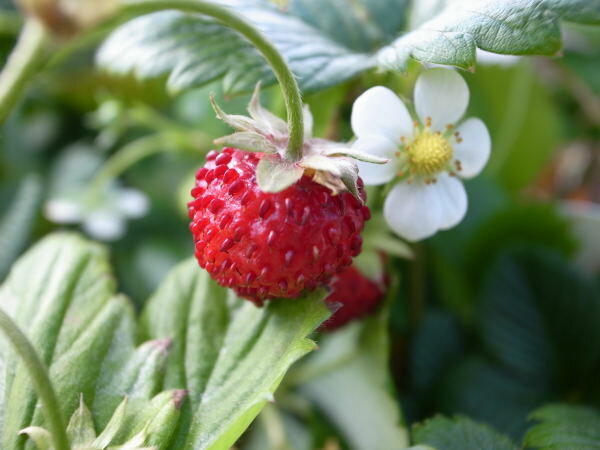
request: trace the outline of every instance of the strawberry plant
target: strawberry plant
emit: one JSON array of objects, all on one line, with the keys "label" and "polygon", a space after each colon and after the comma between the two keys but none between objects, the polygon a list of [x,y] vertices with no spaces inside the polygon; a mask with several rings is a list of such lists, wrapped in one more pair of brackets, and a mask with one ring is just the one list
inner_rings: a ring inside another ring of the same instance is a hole
[{"label": "strawberry plant", "polygon": [[0,448],[8,450],[348,449],[353,450],[600,449],[600,256],[600,162],[598,140],[600,133],[600,1],[589,0],[0,0],[0,365]]}]

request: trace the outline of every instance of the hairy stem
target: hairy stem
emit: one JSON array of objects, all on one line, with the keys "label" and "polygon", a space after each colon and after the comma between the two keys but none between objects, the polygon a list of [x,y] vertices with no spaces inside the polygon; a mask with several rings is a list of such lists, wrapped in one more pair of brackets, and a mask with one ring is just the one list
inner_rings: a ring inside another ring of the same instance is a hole
[{"label": "hairy stem", "polygon": [[55,450],[70,450],[70,446],[58,401],[45,367],[29,340],[14,322],[4,311],[0,310],[0,328],[4,333],[12,345],[23,361],[28,370],[28,372],[42,405],[43,409],[54,444]]},{"label": "hairy stem", "polygon": [[21,97],[29,81],[37,72],[40,67],[43,63],[46,46],[48,39],[48,35],[43,25],[35,19],[28,19],[25,23],[17,43],[10,56],[0,76],[0,124],[6,120],[15,105]]},{"label": "hairy stem", "polygon": [[290,161],[296,161],[302,158],[304,135],[303,112],[302,100],[298,85],[294,76],[280,52],[265,38],[261,32],[239,15],[227,8],[208,2],[200,0],[133,0],[128,3],[121,10],[124,14],[139,15],[164,10],[178,10],[193,13],[198,13],[214,18],[224,25],[238,32],[253,44],[263,55],[271,67],[278,81],[285,100],[290,134],[286,156]]}]

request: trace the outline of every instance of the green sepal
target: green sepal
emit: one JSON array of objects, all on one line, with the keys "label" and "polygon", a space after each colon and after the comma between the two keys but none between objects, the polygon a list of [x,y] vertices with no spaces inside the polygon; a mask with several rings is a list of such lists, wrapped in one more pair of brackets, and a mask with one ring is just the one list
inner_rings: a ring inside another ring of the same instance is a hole
[{"label": "green sepal", "polygon": [[222,120],[224,122],[232,128],[241,131],[251,132],[260,134],[261,131],[256,122],[252,119],[248,117],[240,115],[230,115],[224,112],[219,106],[216,102],[214,95],[210,95],[210,101],[218,119]]},{"label": "green sepal", "polygon": [[303,167],[296,163],[291,163],[282,159],[278,156],[265,155],[260,160],[257,166],[256,173],[256,180],[258,185],[262,191],[270,193],[276,193],[284,190],[297,182],[302,176],[304,172]]},{"label": "green sepal", "polygon": [[276,153],[277,149],[272,143],[261,134],[248,131],[241,132],[238,132],[215,139],[214,144],[225,147],[232,147],[251,152]]},{"label": "green sepal", "polygon": [[368,153],[353,149],[349,147],[340,145],[330,145],[325,147],[322,151],[323,154],[334,157],[337,156],[342,156],[351,158],[359,161],[371,163],[376,164],[387,164],[390,160],[386,158],[382,158]]},{"label": "green sepal", "polygon": [[111,445],[115,438],[122,428],[125,422],[128,402],[127,396],[125,397],[116,409],[113,415],[105,428],[96,439],[92,442],[91,447],[103,449]]}]

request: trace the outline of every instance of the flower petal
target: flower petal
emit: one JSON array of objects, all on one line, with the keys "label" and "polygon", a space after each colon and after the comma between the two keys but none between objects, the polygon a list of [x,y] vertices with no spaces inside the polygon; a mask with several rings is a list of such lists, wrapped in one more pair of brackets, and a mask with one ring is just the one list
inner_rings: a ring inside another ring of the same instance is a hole
[{"label": "flower petal", "polygon": [[124,218],[120,215],[109,210],[99,210],[91,213],[83,220],[83,228],[90,236],[103,241],[113,241],[118,239],[124,235],[126,231],[126,224]]},{"label": "flower petal", "polygon": [[366,91],[354,101],[351,119],[352,127],[354,132],[357,137],[363,137],[369,135],[383,135],[396,144],[402,136],[410,138],[413,134],[413,121],[406,107],[394,92],[382,86],[376,86]]},{"label": "flower petal", "polygon": [[146,195],[137,189],[129,188],[124,188],[119,191],[117,202],[117,206],[120,212],[127,217],[136,218],[143,217],[149,211],[149,201]]},{"label": "flower petal", "polygon": [[456,123],[465,113],[469,100],[469,92],[468,87],[462,76],[452,69],[436,68],[424,71],[418,79],[415,88],[415,108],[420,119],[424,124],[429,117],[432,121],[432,130],[437,131],[444,131],[447,125]]},{"label": "flower petal", "polygon": [[432,185],[417,183],[409,184],[405,182],[400,182],[392,188],[384,203],[384,216],[391,229],[400,236],[410,241],[418,241],[433,235],[439,228],[441,213],[440,197]]},{"label": "flower petal", "polygon": [[366,185],[379,185],[384,184],[392,180],[397,172],[395,152],[398,147],[388,139],[380,135],[373,135],[361,137],[352,145],[352,149],[383,158],[390,159],[390,161],[384,164],[376,164],[360,161],[356,161],[359,171],[359,175],[363,180]]},{"label": "flower petal", "polygon": [[48,219],[56,223],[72,224],[80,221],[82,217],[82,209],[80,204],[74,201],[67,199],[55,198],[48,201],[45,206],[45,214]]},{"label": "flower petal", "polygon": [[483,169],[489,158],[491,151],[491,137],[485,124],[480,119],[474,118],[470,118],[461,124],[457,130],[462,138],[462,142],[454,144],[454,158],[461,163],[462,169],[459,174],[462,178],[470,178],[479,174]]},{"label": "flower petal", "polygon": [[445,230],[453,227],[460,223],[466,214],[468,201],[465,189],[463,184],[460,180],[445,173],[441,173],[438,177],[436,183],[431,186],[436,190],[440,202],[441,210],[439,225],[439,229]]}]

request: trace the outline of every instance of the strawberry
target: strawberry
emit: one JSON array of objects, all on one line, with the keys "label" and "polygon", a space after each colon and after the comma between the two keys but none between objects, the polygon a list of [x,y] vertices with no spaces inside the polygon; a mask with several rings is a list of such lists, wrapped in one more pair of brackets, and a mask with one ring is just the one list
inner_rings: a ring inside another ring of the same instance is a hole
[{"label": "strawberry", "polygon": [[360,253],[362,244],[361,231],[371,212],[363,203],[365,195],[360,178],[357,185],[360,198],[356,198],[347,191],[336,193],[305,173],[291,185],[276,193],[264,192],[257,183],[257,165],[266,155],[262,153],[251,153],[233,148],[226,148],[221,152],[209,152],[206,164],[197,171],[195,186],[192,191],[193,200],[189,204],[190,227],[195,241],[195,255],[199,263],[220,285],[232,288],[239,295],[261,305],[265,299],[296,297],[304,290],[328,283],[333,276],[350,266],[353,257]]},{"label": "strawberry", "polygon": [[321,325],[321,330],[331,331],[339,328],[351,321],[362,317],[373,311],[378,305],[382,299],[383,295],[383,291],[380,285],[369,278],[352,265],[333,278],[331,286],[332,292],[326,300],[331,309],[336,309],[331,317]]}]

